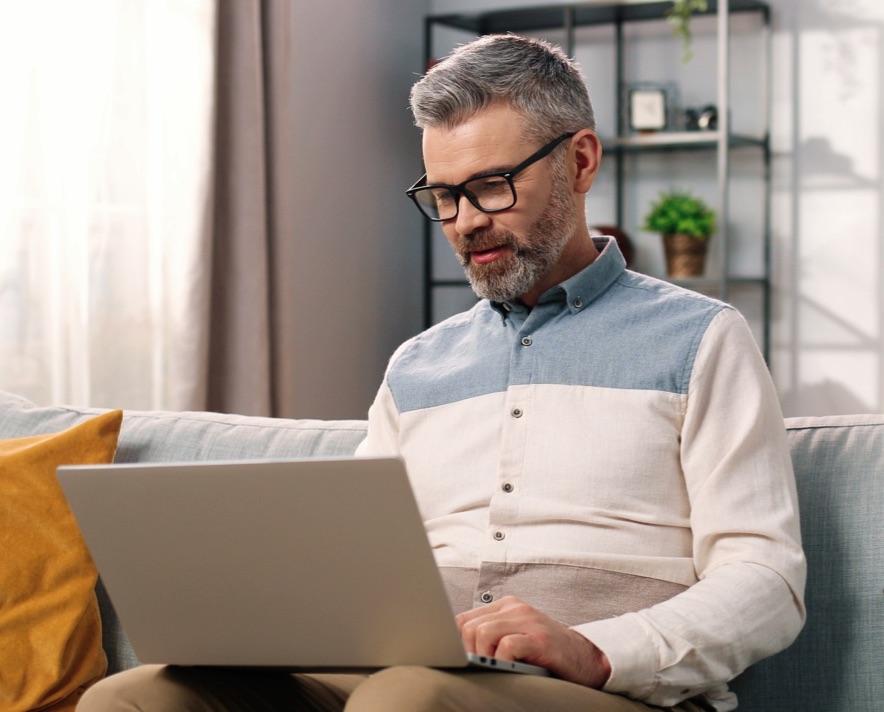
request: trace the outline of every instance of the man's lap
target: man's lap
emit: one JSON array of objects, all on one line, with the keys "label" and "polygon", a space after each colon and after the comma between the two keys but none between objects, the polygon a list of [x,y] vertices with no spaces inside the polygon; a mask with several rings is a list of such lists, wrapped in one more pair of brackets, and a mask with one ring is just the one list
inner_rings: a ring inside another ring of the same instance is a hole
[{"label": "man's lap", "polygon": [[436,712],[474,710],[485,712],[520,712],[646,712],[651,708],[618,695],[613,695],[552,678],[491,672],[438,670],[420,667],[396,667],[383,670],[373,675],[291,675],[275,672],[204,668],[144,666],[108,677],[85,693],[77,712],[104,712],[124,710],[128,712],[173,712],[178,709],[193,712],[276,712],[287,709],[293,712],[388,712]]}]

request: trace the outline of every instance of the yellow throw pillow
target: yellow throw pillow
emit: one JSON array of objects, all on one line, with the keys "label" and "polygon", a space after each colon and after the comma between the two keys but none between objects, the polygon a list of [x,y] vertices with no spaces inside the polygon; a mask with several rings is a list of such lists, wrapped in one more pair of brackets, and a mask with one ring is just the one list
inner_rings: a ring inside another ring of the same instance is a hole
[{"label": "yellow throw pillow", "polygon": [[107,663],[101,643],[101,626],[94,588],[98,574],[56,477],[57,466],[113,462],[123,414],[117,410],[102,414],[60,433],[0,441],[0,615],[0,711],[13,712],[32,710],[73,711],[82,691],[105,675]]}]

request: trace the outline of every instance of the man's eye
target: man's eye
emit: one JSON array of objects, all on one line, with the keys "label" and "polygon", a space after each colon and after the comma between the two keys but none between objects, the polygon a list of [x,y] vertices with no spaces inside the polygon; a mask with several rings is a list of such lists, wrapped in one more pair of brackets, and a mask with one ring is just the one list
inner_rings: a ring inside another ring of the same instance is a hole
[{"label": "man's eye", "polygon": [[445,189],[432,191],[432,195],[436,205],[445,206],[451,205],[453,201],[453,197],[450,191]]},{"label": "man's eye", "polygon": [[475,193],[481,195],[493,195],[508,192],[509,190],[508,182],[503,178],[499,177],[489,177],[472,182],[469,187]]}]

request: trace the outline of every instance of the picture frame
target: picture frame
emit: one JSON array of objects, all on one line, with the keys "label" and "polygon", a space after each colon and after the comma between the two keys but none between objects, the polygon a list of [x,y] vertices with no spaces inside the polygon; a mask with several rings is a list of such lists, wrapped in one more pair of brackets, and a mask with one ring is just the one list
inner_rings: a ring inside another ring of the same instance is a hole
[{"label": "picture frame", "polygon": [[624,93],[624,122],[630,131],[641,133],[670,130],[673,128],[672,114],[675,102],[675,88],[672,84],[650,83],[635,83],[626,85]]}]

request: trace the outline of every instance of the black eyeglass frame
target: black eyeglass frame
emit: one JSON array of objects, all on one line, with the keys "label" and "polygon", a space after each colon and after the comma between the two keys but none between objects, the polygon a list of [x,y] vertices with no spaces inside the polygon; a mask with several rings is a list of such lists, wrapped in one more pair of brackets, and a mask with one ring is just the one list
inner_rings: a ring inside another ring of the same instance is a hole
[{"label": "black eyeglass frame", "polygon": [[[574,136],[578,132],[567,132],[549,142],[522,162],[508,171],[496,172],[475,176],[457,185],[441,184],[421,185],[426,179],[426,173],[412,186],[406,190],[407,196],[412,200],[423,215],[433,222],[443,222],[454,219],[458,216],[461,196],[465,196],[474,207],[485,213],[496,213],[508,210],[515,206],[518,198],[513,178],[518,174],[548,155],[562,142]],[[512,203],[502,208],[487,209],[478,204],[478,200],[464,187],[471,182],[486,178],[502,178],[506,180],[510,188],[513,198]],[[453,194],[455,200],[455,211],[453,216],[443,218],[431,216],[425,211],[416,194],[423,191],[446,188]]]}]

